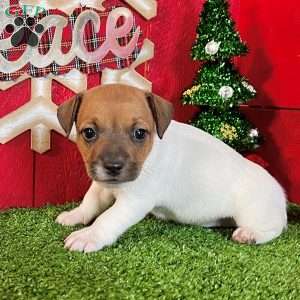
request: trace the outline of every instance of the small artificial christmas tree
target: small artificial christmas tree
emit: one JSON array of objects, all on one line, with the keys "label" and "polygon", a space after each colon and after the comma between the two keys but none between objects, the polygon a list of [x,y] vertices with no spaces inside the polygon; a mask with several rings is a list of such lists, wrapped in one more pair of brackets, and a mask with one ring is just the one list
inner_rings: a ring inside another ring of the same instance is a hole
[{"label": "small artificial christmas tree", "polygon": [[207,0],[204,6],[200,23],[197,29],[197,39],[192,50],[192,56],[194,60],[200,60],[205,61],[201,69],[198,73],[194,86],[183,93],[183,103],[193,105],[201,105],[203,109],[192,124],[218,138],[240,152],[251,150],[257,148],[261,139],[259,132],[250,124],[238,110],[239,105],[245,103],[250,99],[255,97],[256,93],[254,87],[249,84],[246,79],[238,73],[231,60],[233,56],[243,55],[247,53],[247,47],[241,40],[239,34],[235,30],[235,25],[228,12],[229,6],[226,0]]}]

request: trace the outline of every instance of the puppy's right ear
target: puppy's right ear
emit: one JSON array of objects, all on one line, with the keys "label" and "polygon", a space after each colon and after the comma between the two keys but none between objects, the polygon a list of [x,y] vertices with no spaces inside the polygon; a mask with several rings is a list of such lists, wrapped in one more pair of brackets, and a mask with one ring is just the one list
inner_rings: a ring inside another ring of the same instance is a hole
[{"label": "puppy's right ear", "polygon": [[66,133],[67,137],[70,135],[74,122],[78,121],[77,120],[77,117],[82,100],[83,96],[81,93],[76,95],[59,106],[57,112],[57,116],[60,124]]}]

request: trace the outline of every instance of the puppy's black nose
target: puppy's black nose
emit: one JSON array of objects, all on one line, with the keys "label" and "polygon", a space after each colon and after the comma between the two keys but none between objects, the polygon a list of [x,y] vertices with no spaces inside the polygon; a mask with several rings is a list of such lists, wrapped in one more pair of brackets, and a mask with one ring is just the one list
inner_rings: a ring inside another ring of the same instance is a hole
[{"label": "puppy's black nose", "polygon": [[106,170],[108,175],[112,176],[116,176],[120,175],[121,172],[124,166],[124,162],[120,161],[105,161],[107,162],[103,162],[103,166]]}]

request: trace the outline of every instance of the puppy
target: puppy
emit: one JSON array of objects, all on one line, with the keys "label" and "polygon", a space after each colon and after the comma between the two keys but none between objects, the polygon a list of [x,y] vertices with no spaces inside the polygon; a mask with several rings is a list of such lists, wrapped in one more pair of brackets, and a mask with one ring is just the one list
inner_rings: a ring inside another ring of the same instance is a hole
[{"label": "puppy", "polygon": [[200,130],[188,125],[172,121],[172,107],[170,103],[157,96],[132,87],[121,85],[108,85],[97,87],[75,97],[61,105],[58,110],[58,120],[68,136],[75,122],[77,131],[77,144],[83,158],[88,174],[93,181],[80,206],[68,212],[64,212],[57,217],[57,222],[64,225],[88,224],[96,218],[92,225],[74,232],[65,239],[65,247],[73,251],[94,252],[112,244],[129,228],[140,221],[150,212],[159,218],[187,224],[196,224],[204,226],[219,226],[222,218],[233,218],[237,226],[231,238],[240,243],[264,243],[279,236],[287,224],[286,199],[284,191],[274,178],[261,167],[246,159],[219,140]]}]

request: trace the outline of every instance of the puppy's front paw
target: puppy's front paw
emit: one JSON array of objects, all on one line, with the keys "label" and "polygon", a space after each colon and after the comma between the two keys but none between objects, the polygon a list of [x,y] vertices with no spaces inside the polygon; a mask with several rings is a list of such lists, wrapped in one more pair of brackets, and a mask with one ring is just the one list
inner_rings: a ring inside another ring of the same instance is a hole
[{"label": "puppy's front paw", "polygon": [[102,249],[105,245],[102,241],[96,228],[90,226],[74,232],[69,235],[65,240],[65,244],[64,248],[68,249],[71,251],[76,251],[88,253],[97,251]]},{"label": "puppy's front paw", "polygon": [[234,232],[232,236],[232,240],[233,240],[239,243],[246,244],[255,244],[256,242],[255,236],[253,232],[248,228],[242,227],[238,227]]},{"label": "puppy's front paw", "polygon": [[79,207],[76,208],[70,211],[66,211],[62,213],[56,218],[56,222],[62,225],[71,226],[78,224],[84,224],[84,216]]}]

